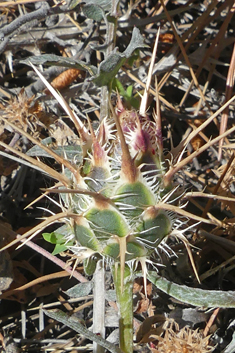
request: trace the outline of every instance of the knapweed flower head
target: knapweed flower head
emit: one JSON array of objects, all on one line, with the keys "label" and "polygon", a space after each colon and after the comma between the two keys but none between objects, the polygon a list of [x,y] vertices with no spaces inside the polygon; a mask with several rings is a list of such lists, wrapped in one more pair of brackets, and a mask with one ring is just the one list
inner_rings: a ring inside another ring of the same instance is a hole
[{"label": "knapweed flower head", "polygon": [[104,119],[96,132],[89,123],[89,133],[90,143],[81,141],[84,150],[85,142],[88,147],[83,160],[79,168],[80,177],[76,179],[72,178],[70,193],[63,194],[61,189],[61,198],[63,202],[63,207],[73,213],[70,221],[71,237],[74,237],[76,244],[69,248],[83,259],[93,257],[97,254],[109,262],[114,263],[120,262],[122,269],[126,263],[130,265],[140,261],[144,272],[146,272],[145,264],[149,261],[151,255],[157,252],[158,247],[161,247],[168,235],[170,235],[178,221],[172,212],[166,211],[158,208],[159,202],[165,199],[172,199],[172,191],[163,197],[164,193],[164,187],[162,181],[165,170],[164,161],[159,151],[159,135],[156,131],[155,123],[146,116],[141,116],[135,111],[126,111],[119,99],[115,114],[113,109],[113,119]]}]

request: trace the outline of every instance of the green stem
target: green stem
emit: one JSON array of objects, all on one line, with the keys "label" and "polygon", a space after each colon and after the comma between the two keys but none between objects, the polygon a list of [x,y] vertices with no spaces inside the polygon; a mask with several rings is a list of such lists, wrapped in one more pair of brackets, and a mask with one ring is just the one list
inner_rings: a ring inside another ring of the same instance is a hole
[{"label": "green stem", "polygon": [[119,322],[119,333],[120,349],[125,353],[133,353],[133,281],[130,268],[126,265],[124,271],[123,291],[121,288],[121,281],[122,277],[121,272],[121,267],[119,263],[118,265],[113,267],[113,275],[116,292],[117,299],[117,303],[119,308],[119,313],[120,317]]}]

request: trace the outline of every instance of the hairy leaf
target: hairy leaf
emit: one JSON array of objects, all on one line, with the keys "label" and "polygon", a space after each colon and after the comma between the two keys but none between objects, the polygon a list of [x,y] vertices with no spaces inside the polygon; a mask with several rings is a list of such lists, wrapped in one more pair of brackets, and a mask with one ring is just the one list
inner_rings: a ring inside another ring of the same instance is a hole
[{"label": "hairy leaf", "polygon": [[79,321],[59,310],[48,311],[44,310],[45,314],[51,318],[62,323],[76,332],[77,332],[81,334],[88,339],[95,342],[109,351],[113,353],[123,353],[122,350],[106,340],[92,332],[82,325]]},{"label": "hairy leaf", "polygon": [[66,291],[64,292],[71,298],[78,298],[86,296],[91,292],[93,285],[94,284],[90,281],[88,282],[80,283],[74,286]]},{"label": "hairy leaf", "polygon": [[[82,150],[80,146],[72,145],[69,145],[65,146],[59,146],[55,148],[51,148],[51,150],[57,154],[62,157],[66,157],[66,159],[70,161],[74,161],[76,158],[76,162],[78,163],[82,161]],[[53,157],[39,146],[35,145],[28,152],[27,150],[27,155],[31,156],[32,157],[42,157],[53,158]],[[51,146],[46,144],[48,148],[49,147]],[[43,139],[42,144],[44,141]]]},{"label": "hairy leaf", "polygon": [[94,20],[95,21],[99,22],[103,19],[105,18],[105,14],[103,9],[99,6],[92,4],[88,4],[83,7],[83,12],[86,17]]},{"label": "hairy leaf", "polygon": [[147,278],[158,288],[169,295],[182,302],[188,304],[202,307],[207,308],[214,307],[231,308],[235,308],[235,292],[233,291],[208,290],[204,290],[199,288],[191,288],[184,285],[179,285],[159,276],[154,272],[148,272]]},{"label": "hairy leaf", "polygon": [[96,67],[89,65],[84,62],[80,60],[76,60],[72,58],[68,58],[59,56],[52,54],[44,54],[44,55],[29,57],[29,58],[25,60],[21,60],[20,62],[30,66],[30,62],[31,63],[35,65],[41,65],[52,66],[52,65],[64,67],[74,68],[87,71],[92,75],[95,75],[97,71]]},{"label": "hairy leaf", "polygon": [[[102,8],[102,9],[106,11],[110,11],[111,9],[112,2],[109,0],[86,0],[84,1],[86,5],[91,5]],[[118,1],[118,0],[115,0],[117,5]]]},{"label": "hairy leaf", "polygon": [[135,27],[133,31],[131,40],[128,46],[124,52],[123,53],[115,52],[111,53],[104,61],[102,61],[98,69],[98,73],[96,77],[92,78],[92,81],[98,86],[100,86],[109,85],[109,84],[115,76],[119,70],[126,60],[127,59],[131,56],[136,49],[145,47],[144,41],[143,38],[140,33],[139,29]]}]

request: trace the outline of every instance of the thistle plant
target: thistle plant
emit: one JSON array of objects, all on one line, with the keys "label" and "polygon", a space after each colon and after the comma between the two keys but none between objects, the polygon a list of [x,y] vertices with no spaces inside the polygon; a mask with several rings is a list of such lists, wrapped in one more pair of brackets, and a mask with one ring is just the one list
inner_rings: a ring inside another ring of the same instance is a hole
[{"label": "thistle plant", "polygon": [[[126,110],[118,94],[115,108],[111,103],[104,110],[110,112],[100,122],[96,130],[89,118],[85,123],[79,119],[66,102],[43,77],[34,64],[66,64],[71,67],[82,68],[92,75],[92,81],[99,86],[106,86],[110,96],[112,81],[121,66],[136,50],[145,45],[139,32],[135,27],[131,42],[124,53],[111,52],[97,70],[93,67],[72,59],[66,59],[46,55],[31,59],[31,64],[48,89],[58,101],[73,122],[79,137],[73,147],[74,152],[71,157],[69,146],[63,146],[60,150],[51,148],[43,141],[39,141],[24,130],[3,118],[4,123],[26,137],[36,145],[37,149],[51,157],[61,165],[61,172],[56,171],[33,157],[35,149],[24,154],[0,141],[1,146],[14,153],[23,161],[30,164],[56,180],[54,187],[44,191],[44,196],[56,192],[59,196],[61,212],[50,216],[34,229],[26,233],[24,237],[29,238],[34,236],[56,222],[65,223],[50,235],[44,235],[49,241],[53,237],[57,239],[60,251],[68,249],[76,255],[79,261],[83,262],[85,272],[91,276],[95,270],[97,261],[101,259],[111,268],[120,316],[120,350],[125,353],[131,353],[133,349],[133,322],[132,291],[134,276],[139,276],[140,268],[146,285],[147,277],[161,289],[179,299],[183,296],[185,302],[208,307],[219,306],[219,302],[226,306],[234,307],[235,303],[231,293],[221,296],[221,292],[211,293],[200,290],[193,290],[194,296],[190,290],[176,285],[169,286],[169,282],[147,269],[152,265],[156,268],[157,256],[160,250],[168,252],[166,242],[169,236],[174,236],[183,241],[187,249],[196,275],[195,269],[189,244],[184,234],[191,227],[187,227],[187,218],[211,224],[212,220],[204,219],[183,210],[180,200],[185,191],[180,189],[174,182],[174,175],[201,152],[235,130],[233,127],[218,138],[211,141],[182,161],[183,152],[186,145],[199,131],[194,131],[179,147],[179,153],[174,155],[172,150],[170,161],[164,159],[159,105],[151,118],[147,113],[147,102],[148,94],[157,45],[155,47],[145,91],[139,110]],[[203,125],[205,126],[218,115],[219,110]],[[104,11],[99,7],[101,18],[105,17]],[[61,316],[56,318],[67,321]]]},{"label": "thistle plant", "polygon": [[[168,182],[164,184],[164,176],[167,170],[167,165],[164,160],[163,154],[161,130],[157,117],[151,119],[145,112],[147,99],[145,94],[141,106],[142,114],[135,110],[128,111],[124,107],[118,95],[116,108],[110,104],[110,116],[102,120],[97,130],[93,129],[92,123],[88,120],[86,125],[72,112],[64,100],[43,77],[32,63],[34,69],[50,91],[58,100],[75,124],[79,137],[79,141],[75,147],[76,153],[71,161],[66,155],[66,147],[63,158],[25,132],[23,134],[57,161],[63,165],[61,174],[29,156],[25,155],[26,159],[58,181],[54,187],[45,191],[46,194],[53,193],[58,193],[62,212],[49,218],[41,223],[40,230],[57,221],[66,223],[52,234],[63,234],[63,249],[68,248],[83,262],[85,272],[90,275],[94,272],[97,260],[101,259],[111,267],[120,313],[120,347],[123,352],[133,352],[133,319],[132,296],[133,281],[139,263],[146,285],[147,271],[147,263],[151,264],[153,259],[160,249],[164,248],[164,244],[168,236],[176,234],[187,243],[186,239],[180,229],[180,219],[171,211],[158,206],[162,204],[174,205],[180,194],[176,187]],[[30,231],[33,235],[37,233]]]},{"label": "thistle plant", "polygon": [[103,119],[100,123],[98,129],[94,130],[92,123],[88,120],[86,125],[72,112],[65,100],[53,89],[33,64],[32,66],[36,72],[70,117],[74,121],[79,137],[78,143],[73,147],[75,153],[71,159],[66,155],[70,152],[65,145],[62,149],[63,156],[18,127],[9,122],[6,123],[22,134],[62,165],[62,173],[57,172],[41,162],[31,157],[34,153],[34,148],[26,156],[1,142],[0,144],[48,174],[57,181],[54,187],[45,190],[45,194],[58,193],[62,212],[49,217],[34,229],[23,236],[33,236],[55,222],[65,223],[51,235],[57,237],[59,245],[72,251],[83,264],[85,272],[89,275],[93,274],[98,260],[102,259],[111,268],[115,286],[120,318],[120,348],[122,352],[129,353],[133,351],[133,319],[132,296],[134,277],[140,274],[137,270],[139,264],[146,284],[147,275],[152,282],[156,282],[156,277],[152,273],[148,273],[147,266],[157,262],[156,257],[160,249],[165,249],[165,243],[168,237],[172,235],[181,239],[186,245],[191,257],[191,252],[184,233],[187,229],[178,214],[185,216],[189,215],[177,205],[181,194],[169,175],[170,169],[163,156],[162,139],[159,118],[155,115],[151,119],[146,113],[147,92],[143,97],[139,113],[135,110],[128,111],[124,107],[119,96],[115,108],[110,104],[110,117]]},{"label": "thistle plant", "polygon": [[[66,184],[66,189],[61,185],[54,188],[49,192],[59,192],[62,210],[69,215],[69,219],[65,217],[67,232],[65,245],[77,255],[80,260],[84,260],[84,269],[87,274],[92,274],[93,265],[100,257],[111,266],[120,312],[120,347],[123,352],[131,352],[133,343],[133,331],[132,286],[134,273],[139,262],[146,282],[147,263],[151,261],[151,257],[163,244],[167,236],[171,234],[176,226],[173,213],[158,208],[159,200],[172,199],[173,193],[169,187],[164,188],[163,177],[166,170],[162,149],[161,131],[156,131],[156,123],[146,115],[141,115],[136,111],[126,111],[119,97],[116,111],[110,106],[111,112],[110,117],[102,121],[97,131],[93,130],[92,124],[88,121],[88,129],[76,118],[79,125],[80,143],[83,155],[82,162],[78,166],[64,169],[64,175],[70,180]],[[75,242],[71,247],[71,240]],[[36,68],[36,72],[41,76]],[[49,89],[53,91],[47,83]]]},{"label": "thistle plant", "polygon": [[[187,242],[180,230],[179,219],[170,211],[158,208],[160,202],[174,204],[174,199],[178,197],[178,193],[173,186],[164,186],[164,175],[166,171],[166,165],[163,157],[161,133],[157,127],[157,123],[149,118],[146,114],[142,115],[136,111],[127,111],[123,106],[119,96],[116,110],[110,105],[111,112],[110,117],[102,120],[96,132],[88,120],[88,128],[76,117],[79,128],[80,144],[82,151],[82,161],[77,166],[73,163],[64,168],[63,174],[67,179],[65,185],[58,184],[47,192],[59,192],[66,230],[65,245],[77,255],[79,259],[83,261],[85,272],[91,275],[95,267],[94,263],[101,258],[111,267],[120,311],[120,347],[123,352],[131,352],[133,348],[133,330],[132,287],[135,270],[140,263],[146,284],[147,263],[151,263],[151,256],[157,253],[159,248],[163,248],[166,238],[177,230],[183,240]],[[52,88],[47,84],[48,88],[55,94]],[[38,70],[34,68],[37,73],[42,77]],[[61,229],[54,233],[60,233]],[[71,240],[75,242],[72,246]]]}]

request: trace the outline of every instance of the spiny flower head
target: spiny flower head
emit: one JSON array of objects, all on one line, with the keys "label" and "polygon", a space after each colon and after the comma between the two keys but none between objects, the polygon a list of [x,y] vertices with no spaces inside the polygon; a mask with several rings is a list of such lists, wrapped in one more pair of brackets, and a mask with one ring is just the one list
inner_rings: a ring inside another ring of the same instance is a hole
[{"label": "spiny flower head", "polygon": [[127,143],[128,143],[131,155],[135,159],[135,163],[139,165],[144,164],[148,165],[148,169],[152,166],[161,170],[163,161],[160,155],[159,151],[159,147],[162,143],[161,138],[157,132],[156,124],[147,116],[140,116],[136,110],[129,111],[125,110],[119,98],[118,100],[116,111],[123,131],[125,135]]},{"label": "spiny flower head", "polygon": [[158,152],[158,137],[155,131],[155,123],[147,117],[142,117],[136,112],[126,111],[118,100],[118,114],[114,114],[113,121],[104,120],[97,131],[93,131],[90,123],[90,129],[91,147],[88,151],[80,168],[81,176],[79,183],[73,182],[74,193],[62,195],[65,208],[75,213],[71,223],[77,245],[70,248],[84,258],[98,253],[109,262],[119,262],[124,269],[125,263],[132,264],[137,261],[141,262],[142,266],[157,249],[167,236],[171,234],[174,227],[174,217],[166,211],[158,209],[158,204],[161,199],[162,184],[161,182],[164,171],[164,162]]}]

